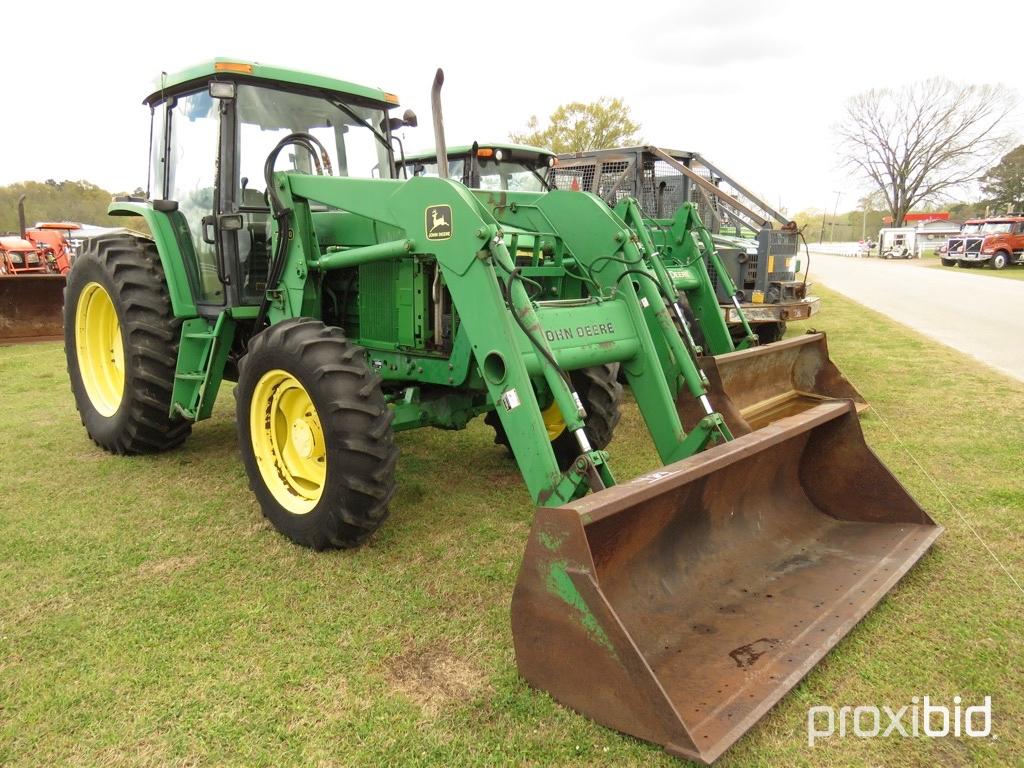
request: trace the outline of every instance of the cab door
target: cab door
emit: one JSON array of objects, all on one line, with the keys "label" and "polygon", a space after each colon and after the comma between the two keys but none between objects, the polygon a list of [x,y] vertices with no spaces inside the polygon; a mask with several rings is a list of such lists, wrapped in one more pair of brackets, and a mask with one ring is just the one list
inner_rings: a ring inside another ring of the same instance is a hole
[{"label": "cab door", "polygon": [[193,262],[187,266],[192,278],[196,302],[201,314],[211,316],[221,312],[226,302],[224,278],[221,268],[217,229],[214,225],[219,207],[220,180],[219,175],[219,156],[222,116],[221,103],[205,89],[170,99],[164,155],[164,199],[177,202],[177,210],[187,223],[194,253],[184,257]]}]

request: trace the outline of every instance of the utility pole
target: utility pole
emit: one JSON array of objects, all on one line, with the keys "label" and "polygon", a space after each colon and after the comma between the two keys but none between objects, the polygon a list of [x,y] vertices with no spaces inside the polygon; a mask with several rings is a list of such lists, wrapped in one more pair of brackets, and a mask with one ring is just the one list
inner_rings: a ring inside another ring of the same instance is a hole
[{"label": "utility pole", "polygon": [[838,206],[841,195],[841,191],[836,191],[836,200],[834,210],[829,243],[834,242],[835,226],[835,221],[837,214],[838,210]]},{"label": "utility pole", "polygon": [[827,212],[827,205],[823,210],[823,216],[820,234],[819,235],[819,244],[823,243],[824,234],[826,222]]}]

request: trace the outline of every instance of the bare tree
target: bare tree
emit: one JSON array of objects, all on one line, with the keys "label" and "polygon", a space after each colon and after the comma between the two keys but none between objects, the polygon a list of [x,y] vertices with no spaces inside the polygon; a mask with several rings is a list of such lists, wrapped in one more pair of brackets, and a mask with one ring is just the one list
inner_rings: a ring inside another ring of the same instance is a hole
[{"label": "bare tree", "polygon": [[1016,105],[1013,94],[1001,85],[963,85],[941,78],[933,78],[898,89],[874,89],[852,97],[847,103],[845,120],[835,128],[840,140],[840,153],[843,163],[871,182],[872,186],[881,192],[897,226],[903,226],[905,215],[916,205],[937,200],[955,188],[978,179],[994,157],[1007,147],[1010,137],[1003,129],[1003,121]]}]

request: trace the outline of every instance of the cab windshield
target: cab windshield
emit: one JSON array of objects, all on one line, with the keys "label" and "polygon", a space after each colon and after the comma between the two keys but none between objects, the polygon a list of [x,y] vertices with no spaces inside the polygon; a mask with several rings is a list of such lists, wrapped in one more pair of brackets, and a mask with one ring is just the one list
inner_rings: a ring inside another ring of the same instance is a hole
[{"label": "cab windshield", "polygon": [[1012,226],[1012,222],[988,222],[983,225],[981,231],[985,234],[1007,233],[1011,232]]},{"label": "cab windshield", "polygon": [[479,188],[484,190],[522,192],[541,192],[546,190],[546,168],[537,169],[532,164],[510,160],[497,161],[480,157],[478,162]]},{"label": "cab windshield", "polygon": [[[538,167],[531,163],[509,160],[498,161],[486,158],[478,158],[476,167],[480,182],[470,185],[483,190],[494,191],[527,192],[542,192],[547,190],[547,167]],[[449,178],[468,182],[465,158],[449,158]],[[413,176],[438,176],[438,165],[436,161],[420,162],[410,161]]]},{"label": "cab windshield", "polygon": [[962,234],[973,234],[978,233],[982,231],[982,226],[979,222],[974,224],[965,224],[962,230]]},{"label": "cab windshield", "polygon": [[[328,151],[334,175],[364,178],[393,178],[391,156],[382,126],[385,121],[385,111],[381,108],[333,100],[327,97],[295,93],[249,85],[239,86],[237,97],[240,199],[242,207],[267,207],[265,199],[264,162],[277,143],[292,132],[308,132],[318,139]],[[279,156],[275,170],[314,173],[316,169],[310,153],[301,146],[288,146]]]}]

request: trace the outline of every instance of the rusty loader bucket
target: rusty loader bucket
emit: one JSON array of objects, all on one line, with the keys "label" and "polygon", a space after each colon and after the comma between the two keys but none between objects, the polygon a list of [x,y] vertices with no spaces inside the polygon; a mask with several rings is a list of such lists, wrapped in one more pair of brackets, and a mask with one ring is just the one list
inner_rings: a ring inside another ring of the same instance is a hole
[{"label": "rusty loader bucket", "polygon": [[712,763],[810,670],[889,591],[942,532],[866,445],[852,402],[827,401],[687,459],[564,506],[537,511],[513,598],[512,622],[518,669],[528,681],[564,704],[609,727],[664,746],[670,754]]},{"label": "rusty loader bucket", "polygon": [[[804,411],[827,399],[849,399],[855,402],[858,412],[868,407],[863,397],[843,375],[829,357],[825,334],[813,333],[776,342],[769,345],[701,359],[701,366],[709,380],[709,398],[715,410],[722,414],[734,435],[746,434],[780,418]],[[683,425],[690,428],[705,415],[699,404],[686,393],[679,397],[678,408]]]},{"label": "rusty loader bucket", "polygon": [[9,343],[30,341],[63,339],[62,320],[63,294],[65,279],[63,275],[43,275],[0,276],[0,343]]}]

